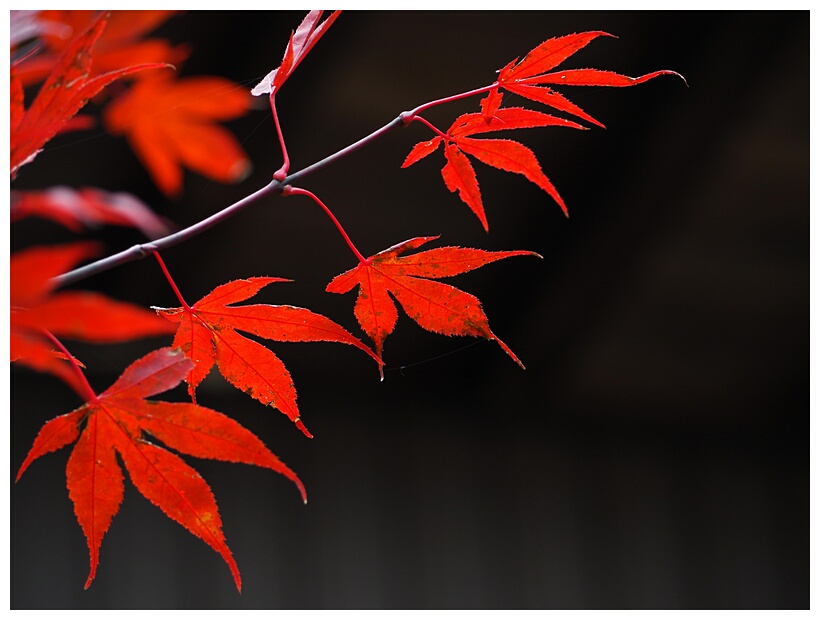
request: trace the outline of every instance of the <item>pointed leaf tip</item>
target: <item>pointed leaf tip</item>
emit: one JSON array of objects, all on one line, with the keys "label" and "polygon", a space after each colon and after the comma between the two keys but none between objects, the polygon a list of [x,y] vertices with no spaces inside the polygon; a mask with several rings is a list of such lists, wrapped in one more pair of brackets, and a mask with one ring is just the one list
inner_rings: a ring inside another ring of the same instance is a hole
[{"label": "pointed leaf tip", "polygon": [[509,347],[500,339],[491,332],[492,339],[496,341],[499,345],[510,357],[514,361],[519,365],[522,370],[526,370],[525,366],[521,361]]},{"label": "pointed leaf tip", "polygon": [[308,430],[304,424],[302,423],[301,419],[297,418],[294,422],[297,428],[302,431],[305,436],[310,439],[314,437]]}]

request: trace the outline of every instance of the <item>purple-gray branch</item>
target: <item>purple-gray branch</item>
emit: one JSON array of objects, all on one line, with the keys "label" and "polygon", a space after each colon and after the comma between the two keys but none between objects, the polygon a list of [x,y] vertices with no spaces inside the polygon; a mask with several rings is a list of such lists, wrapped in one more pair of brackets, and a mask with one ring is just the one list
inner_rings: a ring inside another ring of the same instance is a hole
[{"label": "purple-gray branch", "polygon": [[283,188],[296,182],[312,173],[353,152],[391,130],[404,124],[402,114],[387,124],[356,142],[305,168],[290,175],[282,181],[273,180],[267,185],[207,218],[189,227],[154,241],[136,245],[118,253],[88,264],[56,277],[52,281],[57,287],[71,284],[126,263],[140,259],[183,242],[221,223],[265,196],[281,193]]}]

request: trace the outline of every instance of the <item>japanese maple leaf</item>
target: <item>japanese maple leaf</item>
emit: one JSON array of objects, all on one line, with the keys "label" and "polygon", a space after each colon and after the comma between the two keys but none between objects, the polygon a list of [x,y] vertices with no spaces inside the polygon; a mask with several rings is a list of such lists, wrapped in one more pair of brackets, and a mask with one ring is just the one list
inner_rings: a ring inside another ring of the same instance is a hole
[{"label": "japanese maple leaf", "polygon": [[381,365],[381,360],[367,347],[343,328],[329,319],[306,309],[289,306],[257,305],[234,306],[230,305],[247,300],[268,284],[287,281],[280,278],[256,277],[228,282],[218,287],[191,307],[167,309],[156,308],[157,312],[169,320],[179,324],[173,344],[196,363],[186,379],[191,396],[195,399],[195,390],[215,364],[228,382],[266,405],[271,405],[289,417],[306,436],[312,437],[302,422],[296,402],[296,391],[290,374],[279,358],[264,346],[239,334],[237,330],[271,340],[292,342],[321,341],[339,342],[355,346],[375,359]]},{"label": "japanese maple leaf", "polygon": [[474,336],[496,341],[507,354],[523,368],[522,364],[509,347],[491,331],[486,317],[477,298],[452,286],[431,280],[461,274],[498,260],[514,256],[541,256],[531,251],[500,251],[496,252],[450,246],[433,249],[405,256],[399,256],[438,238],[434,236],[409,239],[370,257],[356,267],[335,277],[326,288],[327,292],[343,294],[358,286],[359,290],[354,309],[354,313],[361,327],[374,342],[377,354],[381,357],[385,338],[393,332],[398,318],[397,309],[391,295],[402,307],[409,317],[426,330],[445,335]]},{"label": "japanese maple leaf", "polygon": [[245,178],[252,168],[250,162],[234,135],[214,122],[234,119],[249,111],[252,100],[244,89],[221,77],[203,76],[178,79],[160,73],[139,81],[122,96],[108,105],[104,112],[104,123],[111,133],[125,136],[156,184],[166,195],[177,196],[182,188],[182,166],[186,167],[214,180],[225,183],[237,182]]},{"label": "japanese maple leaf", "polygon": [[[605,126],[548,85],[627,87],[643,83],[661,75],[675,75],[682,78],[677,72],[665,70],[657,71],[634,78],[609,71],[594,69],[575,69],[552,71],[555,67],[600,36],[612,37],[613,35],[600,31],[592,31],[558,37],[547,40],[529,52],[519,63],[516,59],[500,70],[497,82],[500,88],[546,105],[563,112],[576,116],[601,127]],[[486,120],[495,115],[501,103],[500,90],[496,87],[482,101],[482,110]]]},{"label": "japanese maple leaf", "polygon": [[58,337],[94,342],[113,342],[172,333],[174,329],[153,313],[132,304],[113,300],[99,293],[73,290],[54,292],[53,278],[67,271],[84,259],[96,253],[95,245],[86,243],[77,243],[62,246],[36,247],[13,253],[10,260],[10,348],[11,360],[39,371],[56,375],[82,394],[82,387],[77,382],[77,377],[66,362],[63,354],[55,351],[44,330]]},{"label": "japanese maple leaf", "polygon": [[133,195],[122,192],[115,193],[95,188],[85,188],[76,190],[63,186],[57,186],[43,191],[12,191],[10,196],[11,212],[11,222],[30,216],[37,216],[53,220],[76,232],[80,232],[85,228],[106,225],[132,226],[141,230],[148,238],[153,239],[168,233],[169,229],[166,223],[156,215],[143,203]]},{"label": "japanese maple leaf", "polygon": [[211,489],[198,473],[175,454],[153,443],[152,438],[178,452],[192,456],[255,465],[281,473],[296,484],[305,502],[305,490],[299,478],[252,433],[224,414],[192,403],[151,402],[147,398],[175,387],[194,365],[180,350],[164,348],[152,352],[129,366],[111,387],[100,395],[89,394],[88,402],[74,411],[51,420],[42,427],[17,475],[18,480],[33,461],[42,456],[77,441],[67,464],[67,485],[77,518],[87,539],[90,555],[90,570],[85,586],[90,587],[98,567],[101,542],[122,502],[124,491],[122,470],[116,456],[118,454],[136,488],[170,518],[183,526],[218,552],[229,566],[237,587],[241,591],[241,575],[225,540],[220,516]]},{"label": "japanese maple leaf", "polygon": [[[187,58],[189,51],[186,46],[173,46],[164,40],[155,38],[143,39],[144,35],[158,27],[176,12],[164,10],[119,10],[110,12],[108,24],[95,45],[93,74],[105,73],[126,66],[142,63],[168,63],[177,66]],[[36,13],[37,24],[42,24],[38,37],[44,48],[43,52],[29,56],[14,68],[25,87],[44,79],[68,44],[72,33],[76,35],[87,29],[98,15],[100,11],[86,10],[44,10]]]},{"label": "japanese maple leaf", "polygon": [[92,57],[91,50],[106,24],[106,14],[102,14],[93,23],[89,29],[73,40],[65,49],[28,110],[24,109],[24,96],[22,84],[12,68],[10,92],[11,111],[10,138],[10,170],[14,176],[20,167],[33,160],[47,142],[58,133],[85,104],[88,100],[114,81],[127,75],[147,69],[166,67],[164,63],[151,63],[129,66],[91,77]]},{"label": "japanese maple leaf", "polygon": [[323,23],[319,24],[324,10],[312,10],[306,16],[298,28],[292,33],[281,65],[272,71],[256,86],[251,90],[251,94],[255,96],[266,94],[273,96],[302,60],[337,18],[341,11],[334,11]]},{"label": "japanese maple leaf", "polygon": [[485,132],[547,126],[556,126],[580,129],[584,127],[574,122],[539,112],[520,108],[497,109],[488,122],[482,113],[465,114],[457,118],[445,134],[414,146],[401,167],[407,167],[429,155],[442,145],[447,163],[441,171],[446,186],[452,192],[458,191],[460,197],[479,219],[486,232],[488,224],[476,175],[467,154],[486,164],[499,169],[520,174],[548,193],[561,207],[567,215],[566,205],[553,185],[543,172],[534,153],[527,147],[516,141],[505,139],[478,139],[469,136]]}]

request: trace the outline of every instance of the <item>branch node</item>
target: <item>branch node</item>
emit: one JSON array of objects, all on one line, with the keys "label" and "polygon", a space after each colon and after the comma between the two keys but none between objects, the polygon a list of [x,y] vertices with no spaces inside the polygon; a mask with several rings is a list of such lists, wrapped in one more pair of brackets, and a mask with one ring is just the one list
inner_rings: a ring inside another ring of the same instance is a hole
[{"label": "branch node", "polygon": [[152,243],[146,243],[139,245],[135,246],[137,249],[141,257],[152,255],[157,253],[159,249],[156,244]]}]

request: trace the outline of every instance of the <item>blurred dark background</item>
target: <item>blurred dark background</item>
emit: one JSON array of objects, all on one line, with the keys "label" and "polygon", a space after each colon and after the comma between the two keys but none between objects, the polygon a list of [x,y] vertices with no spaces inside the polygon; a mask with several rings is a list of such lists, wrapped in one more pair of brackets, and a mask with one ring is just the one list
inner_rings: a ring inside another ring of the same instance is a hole
[{"label": "blurred dark background", "polygon": [[[596,40],[565,64],[638,75],[659,69],[677,70],[689,83],[667,76],[630,89],[564,89],[567,96],[608,126],[606,130],[531,129],[514,135],[533,150],[570,208],[568,221],[545,193],[521,177],[476,164],[491,234],[442,183],[440,152],[405,171],[398,168],[412,145],[431,136],[421,124],[398,130],[303,182],[329,204],[365,255],[415,236],[441,234],[441,244],[536,251],[545,259],[513,258],[448,281],[480,297],[493,329],[528,366],[523,372],[492,342],[434,336],[403,316],[385,348],[386,378],[381,384],[371,359],[342,345],[269,343],[294,375],[304,420],[316,439],[306,439],[285,419],[211,375],[199,392],[200,402],[233,416],[260,436],[305,482],[311,502],[303,507],[289,481],[264,469],[190,459],[214,490],[245,587],[239,596],[221,558],[127,486],[125,500],[102,544],[99,574],[87,592],[88,550],[64,485],[69,447],[38,460],[11,489],[11,608],[809,608],[809,12],[531,12],[346,12],[285,85],[277,101],[295,170],[319,160],[420,103],[487,84],[498,69],[551,36],[602,29],[620,38]],[[271,198],[163,256],[190,303],[231,278],[268,275],[295,279],[262,291],[259,301],[310,307],[361,335],[352,313],[355,297],[324,294],[327,281],[356,263],[329,220],[305,198]],[[252,176],[230,187],[187,173],[183,199],[169,202],[156,190],[122,138],[72,133],[53,142],[13,185],[19,189],[65,184],[131,191],[180,226],[192,224],[264,185],[281,162],[270,113],[263,108],[229,125],[255,162]],[[220,74],[251,87],[279,62],[289,33],[304,13],[236,12],[178,14],[155,33],[194,48],[182,75]],[[42,423],[82,404],[56,379],[11,369],[12,480]],[[143,260],[89,279],[80,285],[148,306],[178,305],[155,264]],[[71,345],[98,390],[105,389],[131,360],[169,341],[160,338],[124,345]],[[12,249],[73,238],[54,224],[32,219],[12,228]],[[141,240],[137,233],[111,228],[96,234],[115,252]],[[443,105],[427,116],[442,128],[478,102]]]}]

